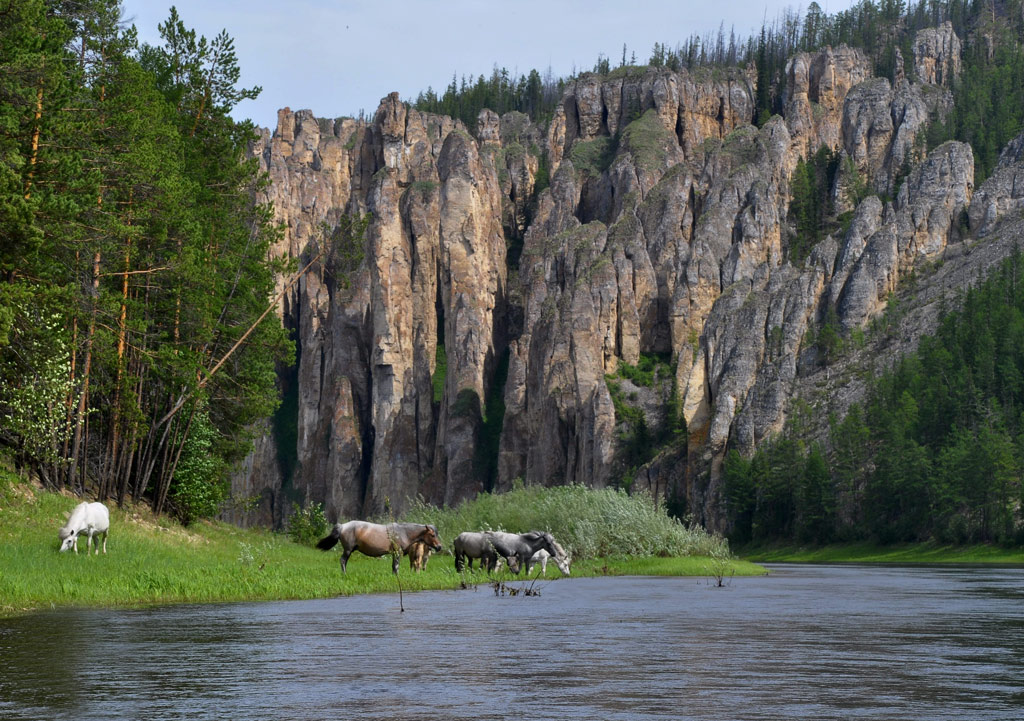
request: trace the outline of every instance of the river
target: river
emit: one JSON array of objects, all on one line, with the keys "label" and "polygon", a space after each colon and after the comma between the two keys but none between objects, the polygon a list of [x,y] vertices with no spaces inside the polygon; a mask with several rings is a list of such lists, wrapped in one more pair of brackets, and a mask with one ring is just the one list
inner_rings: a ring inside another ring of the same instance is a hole
[{"label": "river", "polygon": [[498,595],[485,584],[471,590],[406,594],[402,613],[397,594],[295,602],[164,607],[141,610],[59,610],[0,620],[0,718],[10,721],[56,719],[226,719],[303,721],[336,718],[427,719],[886,719],[1024,720],[1024,568],[773,565],[767,577],[734,578],[721,588],[697,578],[588,578],[538,582],[539,596]]}]

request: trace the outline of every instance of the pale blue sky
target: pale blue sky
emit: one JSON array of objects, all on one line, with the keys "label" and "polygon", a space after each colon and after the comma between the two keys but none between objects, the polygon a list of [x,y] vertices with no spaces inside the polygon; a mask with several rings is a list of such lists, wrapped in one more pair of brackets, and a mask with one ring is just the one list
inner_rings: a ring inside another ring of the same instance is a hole
[{"label": "pale blue sky", "polygon": [[[760,28],[763,17],[773,20],[786,7],[801,11],[808,4],[782,0],[633,0],[629,2],[602,0],[369,0],[123,0],[126,19],[137,24],[142,41],[158,42],[157,24],[165,20],[173,3],[186,25],[211,38],[224,28],[235,40],[244,86],[260,85],[264,89],[258,100],[242,102],[233,115],[252,118],[258,125],[274,128],[277,108],[310,109],[323,118],[357,114],[361,109],[372,115],[382,97],[393,91],[410,100],[429,86],[442,92],[455,72],[460,76],[489,75],[495,63],[518,76],[534,67],[543,72],[549,65],[556,77],[591,68],[601,52],[616,65],[621,58],[623,42],[644,62],[657,41],[673,47],[695,33],[717,32],[721,22],[742,38]],[[829,13],[850,7],[854,0],[818,0]]]}]

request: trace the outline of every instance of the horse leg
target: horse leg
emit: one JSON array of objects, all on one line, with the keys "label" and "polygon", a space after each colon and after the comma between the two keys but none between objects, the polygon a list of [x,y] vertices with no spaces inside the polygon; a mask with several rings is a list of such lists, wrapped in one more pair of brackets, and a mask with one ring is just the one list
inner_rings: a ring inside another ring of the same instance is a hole
[{"label": "horse leg", "polygon": [[346,568],[348,559],[351,554],[351,550],[345,549],[342,554],[340,558],[340,566],[343,573],[347,574],[347,570]]},{"label": "horse leg", "polygon": [[104,531],[103,534],[103,553],[105,556],[106,552],[106,544],[108,535],[108,531]]}]

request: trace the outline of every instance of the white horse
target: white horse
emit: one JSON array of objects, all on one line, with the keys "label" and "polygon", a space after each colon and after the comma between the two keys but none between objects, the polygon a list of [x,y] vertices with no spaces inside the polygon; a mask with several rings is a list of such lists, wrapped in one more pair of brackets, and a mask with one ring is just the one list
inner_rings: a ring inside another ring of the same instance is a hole
[{"label": "white horse", "polygon": [[[79,534],[86,533],[88,537],[87,544],[87,554],[91,551],[93,535],[103,534],[103,553],[106,554],[106,543],[109,527],[109,510],[100,502],[82,502],[72,511],[65,526],[59,530],[59,538],[62,542],[59,550],[63,552],[72,547],[77,555],[77,539]],[[96,547],[96,555],[101,551],[98,537]]]},{"label": "white horse", "polygon": [[567,553],[563,553],[562,557],[553,556],[544,549],[539,549],[530,560],[530,566],[540,562],[541,568],[541,575],[546,575],[546,567],[549,559],[553,559],[558,568],[564,575],[569,576],[570,572],[571,557]]}]

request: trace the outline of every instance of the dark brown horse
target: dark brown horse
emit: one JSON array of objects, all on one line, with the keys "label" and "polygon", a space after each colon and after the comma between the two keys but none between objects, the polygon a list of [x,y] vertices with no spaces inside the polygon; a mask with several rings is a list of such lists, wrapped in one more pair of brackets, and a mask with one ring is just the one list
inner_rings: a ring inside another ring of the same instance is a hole
[{"label": "dark brown horse", "polygon": [[368,556],[377,557],[392,554],[393,572],[397,575],[400,557],[406,553],[412,544],[421,541],[434,550],[440,551],[442,546],[435,527],[431,525],[404,523],[394,523],[385,525],[361,521],[350,521],[343,524],[335,524],[330,534],[318,542],[317,547],[325,551],[331,549],[341,541],[343,551],[340,561],[342,573],[346,572],[347,560],[352,553],[357,550]]}]

